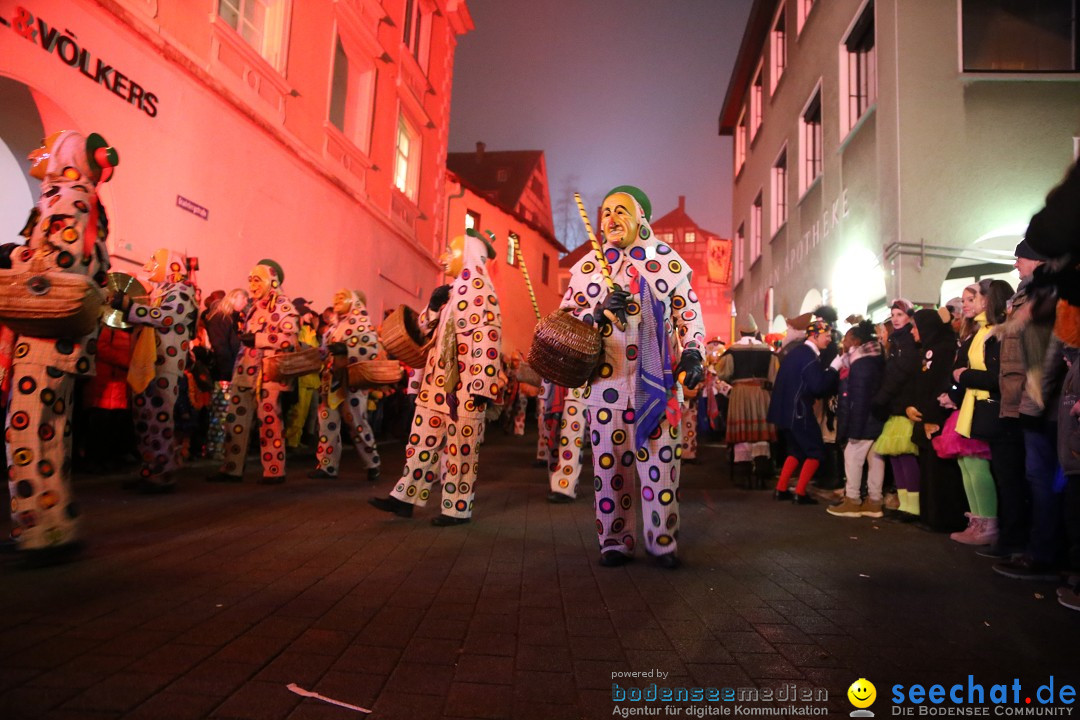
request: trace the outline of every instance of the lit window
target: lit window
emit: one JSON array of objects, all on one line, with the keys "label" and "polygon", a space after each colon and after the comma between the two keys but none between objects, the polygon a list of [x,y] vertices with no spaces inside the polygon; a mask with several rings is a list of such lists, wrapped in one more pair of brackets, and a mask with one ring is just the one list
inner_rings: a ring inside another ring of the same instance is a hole
[{"label": "lit window", "polygon": [[744,231],[744,225],[740,224],[736,234],[734,245],[734,283],[737,284],[742,280],[744,271],[745,236]]},{"label": "lit window", "polygon": [[762,223],[763,195],[760,189],[751,207],[750,262],[752,264],[760,258],[762,251]]},{"label": "lit window", "polygon": [[962,0],[963,65],[964,71],[997,72],[1032,72],[1077,71],[1080,67],[1077,9],[1074,0],[977,0]]},{"label": "lit window", "polygon": [[509,232],[508,238],[507,263],[512,266],[516,266],[518,263],[518,252],[520,239],[517,233]]},{"label": "lit window", "polygon": [[403,115],[399,115],[399,119],[394,169],[394,186],[415,203],[418,201],[418,184],[421,149],[420,136]]},{"label": "lit window", "polygon": [[740,114],[735,133],[735,153],[734,157],[735,163],[735,174],[738,175],[741,171],[745,163],[747,138],[746,135],[746,114],[744,109]]},{"label": "lit window", "polygon": [[810,13],[815,4],[815,0],[797,0],[797,33],[801,34]]},{"label": "lit window", "polygon": [[285,32],[285,20],[287,8],[287,0],[218,0],[218,15],[231,27],[274,68],[281,72],[284,68]]},{"label": "lit window", "polygon": [[550,268],[550,258],[548,254],[543,254],[541,260],[541,280],[543,284],[547,285],[549,284]]},{"label": "lit window", "polygon": [[806,191],[822,172],[822,134],[821,91],[819,86],[805,108],[800,118],[802,161],[802,171],[800,175],[800,194]]},{"label": "lit window", "polygon": [[672,243],[674,239],[674,232],[664,232],[657,234],[658,239],[668,244]]},{"label": "lit window", "polygon": [[770,85],[770,95],[775,91],[776,87],[786,68],[787,61],[786,16],[785,6],[782,2],[774,22],[770,36],[770,58],[771,62]]},{"label": "lit window", "polygon": [[846,92],[841,93],[844,104],[842,111],[843,126],[841,135],[846,135],[876,101],[877,92],[874,10],[874,1],[870,0],[859,15],[841,46],[842,60],[846,60]]},{"label": "lit window", "polygon": [[329,113],[329,121],[366,154],[369,150],[375,95],[376,69],[370,61],[362,57],[360,63],[350,63],[350,56],[339,37],[336,41]]},{"label": "lit window", "polygon": [[754,139],[760,129],[762,123],[763,103],[763,67],[760,63],[751,86],[750,105],[750,140]]},{"label": "lit window", "polygon": [[692,231],[686,231],[684,234],[684,242],[688,244],[696,242],[696,232]]},{"label": "lit window", "polygon": [[497,182],[506,182],[509,178],[509,168],[499,168],[497,171]]},{"label": "lit window", "polygon": [[406,0],[403,38],[403,42],[422,68],[427,70],[429,43],[430,45],[430,16],[423,12],[421,0]]},{"label": "lit window", "polygon": [[471,210],[467,210],[465,220],[465,226],[466,230],[470,229],[479,231],[480,223],[480,214]]},{"label": "lit window", "polygon": [[773,235],[786,223],[788,214],[787,201],[787,149],[785,145],[773,165],[771,182],[773,202]]}]

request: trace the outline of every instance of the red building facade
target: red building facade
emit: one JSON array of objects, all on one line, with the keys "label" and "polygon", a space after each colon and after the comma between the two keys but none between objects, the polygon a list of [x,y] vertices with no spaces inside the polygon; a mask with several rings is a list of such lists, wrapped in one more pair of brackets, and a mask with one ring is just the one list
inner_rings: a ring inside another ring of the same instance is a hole
[{"label": "red building facade", "polygon": [[24,156],[42,138],[60,129],[101,132],[120,152],[120,168],[102,193],[111,221],[110,251],[120,270],[140,266],[157,247],[169,247],[199,258],[199,282],[205,290],[245,286],[248,269],[262,257],[273,257],[286,269],[285,291],[323,306],[337,287],[365,289],[374,313],[403,302],[419,306],[438,280],[437,257],[445,241],[445,167],[454,51],[458,36],[473,28],[465,2],[460,0],[0,0],[0,104],[5,108],[0,126],[0,184],[5,237],[14,237],[10,227],[23,222],[38,188],[25,172]]}]

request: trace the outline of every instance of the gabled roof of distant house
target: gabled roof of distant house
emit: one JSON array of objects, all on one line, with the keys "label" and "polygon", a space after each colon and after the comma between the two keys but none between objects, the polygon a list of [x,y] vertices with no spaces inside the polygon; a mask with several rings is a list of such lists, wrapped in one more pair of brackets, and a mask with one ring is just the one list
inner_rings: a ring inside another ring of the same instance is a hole
[{"label": "gabled roof of distant house", "polygon": [[663,229],[688,228],[693,228],[700,231],[704,234],[716,236],[717,234],[701,227],[688,215],[685,209],[685,196],[680,195],[678,206],[668,213],[650,223],[654,230],[658,231]]},{"label": "gabled roof of distant house", "polygon": [[486,200],[499,209],[515,218],[519,222],[533,230],[550,242],[558,252],[563,253],[568,251],[550,230],[524,216],[510,207],[505,206],[490,196],[488,192],[477,186],[448,167],[448,173],[452,180],[459,183],[465,188]]},{"label": "gabled roof of distant house", "polygon": [[[495,192],[495,203],[504,209],[513,210],[520,200],[532,175],[543,156],[543,151],[535,150],[511,151],[486,151],[479,142],[477,151],[464,153],[448,153],[446,164],[448,169],[471,184],[487,193]],[[505,177],[500,180],[500,171],[505,172]]]},{"label": "gabled roof of distant house", "polygon": [[590,241],[586,240],[559,261],[560,268],[571,268],[588,253],[592,252],[592,245]]}]

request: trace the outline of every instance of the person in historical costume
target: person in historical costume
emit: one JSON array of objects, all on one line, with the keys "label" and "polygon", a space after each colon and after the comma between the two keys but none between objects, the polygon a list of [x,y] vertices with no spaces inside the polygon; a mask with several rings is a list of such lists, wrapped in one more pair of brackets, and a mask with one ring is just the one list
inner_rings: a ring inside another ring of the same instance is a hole
[{"label": "person in historical costume", "polygon": [[[71,412],[75,379],[94,375],[98,326],[82,337],[43,338],[21,335],[15,339],[6,435],[12,531],[16,549],[30,563],[68,559],[80,546],[80,509],[73,496],[71,484]],[[106,244],[108,221],[97,193],[98,186],[111,178],[119,157],[100,135],[84,136],[74,131],[62,131],[49,136],[29,157],[31,176],[41,181],[41,195],[24,229],[27,245],[5,250],[13,270],[30,270],[34,263],[43,263],[46,269],[89,277],[91,288],[100,289],[106,285],[109,260]]]},{"label": "person in historical costume", "polygon": [[574,266],[561,307],[585,323],[595,323],[601,330],[604,351],[598,370],[582,395],[593,449],[596,524],[603,567],[619,566],[631,560],[636,546],[636,505],[640,502],[644,523],[645,550],[664,568],[678,568],[677,542],[679,531],[679,483],[681,467],[680,405],[683,386],[694,389],[703,379],[704,328],[698,299],[691,286],[691,269],[670,246],[656,238],[650,226],[651,204],[644,192],[634,186],[620,186],[607,193],[601,208],[600,229],[604,239],[604,256],[616,288],[609,292],[596,256],[587,255]]},{"label": "person in historical costume", "polygon": [[298,316],[291,302],[281,289],[284,278],[282,267],[273,260],[263,259],[249,273],[249,290],[253,301],[244,323],[241,339],[242,348],[238,357],[229,393],[229,409],[225,419],[229,435],[226,443],[224,463],[219,472],[206,479],[212,482],[241,482],[252,423],[257,414],[260,423],[260,452],[263,474],[259,482],[263,484],[277,484],[285,482],[286,460],[280,395],[287,387],[286,383],[263,380],[263,358],[274,354],[294,351],[298,341]]},{"label": "person in historical costume", "polygon": [[739,338],[721,357],[717,370],[717,378],[731,386],[728,398],[725,443],[733,449],[735,463],[748,462],[753,463],[752,474],[762,483],[774,477],[769,444],[777,439],[775,427],[767,421],[770,395],[779,367],[779,361],[775,353],[757,338],[758,328],[753,316],[748,314],[739,318]]},{"label": "person in historical costume", "polygon": [[134,395],[133,400],[135,431],[142,464],[137,488],[146,493],[171,492],[175,487],[174,472],[179,466],[180,445],[177,437],[174,411],[180,392],[180,379],[186,368],[192,332],[198,317],[195,289],[188,279],[189,268],[186,256],[163,247],[155,252],[144,268],[151,288],[148,298],[135,300],[124,294],[116,294],[111,305],[125,314],[125,319],[136,328],[128,376]]},{"label": "person in historical costume", "polygon": [[585,415],[586,408],[582,401],[583,388],[567,388],[545,381],[551,389],[544,406],[553,427],[550,435],[549,462],[548,466],[550,482],[549,502],[558,504],[572,502],[577,496],[577,488],[582,468],[582,456],[587,426]]},{"label": "person in historical costume", "polygon": [[[830,367],[821,364],[821,354],[832,342],[832,327],[824,320],[815,320],[807,327],[805,341],[790,351],[782,361],[771,396],[767,419],[783,433],[787,454],[773,497],[778,500],[791,500],[797,504],[818,504],[816,500],[808,495],[808,486],[825,455],[825,447],[819,422],[814,410],[815,399],[835,393],[842,358],[837,356]],[[788,488],[790,481],[801,462],[802,466],[794,495]]]},{"label": "person in historical costume", "polygon": [[369,481],[375,481],[379,478],[381,460],[377,449],[373,430],[368,419],[369,389],[349,390],[345,371],[348,365],[355,362],[386,359],[386,354],[368,314],[366,300],[361,292],[340,288],[332,298],[335,317],[325,338],[327,354],[326,363],[320,377],[320,400],[317,413],[318,427],[317,468],[308,475],[313,478],[334,478],[338,475],[342,450],[341,428],[343,422],[353,438]]},{"label": "person in historical costume", "polygon": [[388,497],[368,500],[376,509],[411,518],[415,506],[425,507],[434,482],[442,481],[441,513],[431,521],[436,527],[469,523],[472,517],[479,460],[479,447],[483,439],[485,408],[500,394],[501,350],[501,310],[485,265],[496,256],[490,243],[471,230],[464,236],[454,237],[441,259],[444,269],[454,282],[434,289],[426,310],[420,314],[419,324],[428,336],[435,335],[422,373],[417,373],[416,409],[406,451],[406,463],[402,476]]}]

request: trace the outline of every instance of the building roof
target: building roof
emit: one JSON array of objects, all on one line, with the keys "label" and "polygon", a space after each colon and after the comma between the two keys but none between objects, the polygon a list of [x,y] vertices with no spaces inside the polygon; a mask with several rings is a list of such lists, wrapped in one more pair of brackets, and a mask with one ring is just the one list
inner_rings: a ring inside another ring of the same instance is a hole
[{"label": "building roof", "polygon": [[590,241],[586,240],[577,247],[562,258],[559,262],[560,268],[571,268],[587,254],[592,252],[592,245]]},{"label": "building roof", "polygon": [[[511,212],[516,208],[536,168],[543,156],[543,151],[534,150],[512,151],[486,151],[482,143],[478,143],[478,151],[462,153],[448,153],[446,163],[448,169],[489,197],[494,193],[493,202],[500,207]],[[500,180],[500,171],[506,173]]]},{"label": "building roof", "polygon": [[661,230],[683,228],[691,228],[701,232],[704,235],[718,236],[717,234],[706,229],[697,224],[687,213],[685,209],[685,196],[679,195],[679,205],[668,213],[650,223],[654,230],[659,232]]},{"label": "building roof", "polygon": [[[768,36],[772,21],[781,0],[755,0],[751,9],[719,118],[719,135],[733,135],[743,103],[754,72]],[[788,28],[793,27],[789,20]],[[788,29],[789,38],[793,37]]]},{"label": "building roof", "polygon": [[525,217],[511,207],[507,207],[491,197],[488,191],[482,189],[448,168],[448,174],[451,180],[459,183],[465,188],[489,202],[494,206],[513,217],[519,222],[533,230],[549,242],[558,252],[563,253],[567,252],[567,248],[563,245],[551,231],[538,223]]}]

